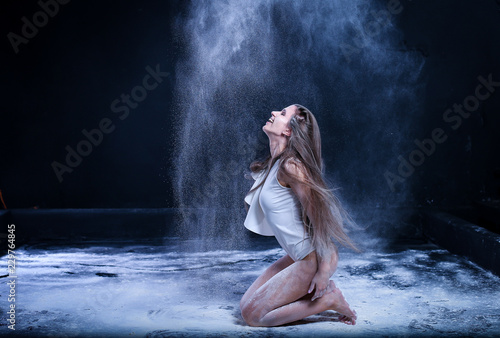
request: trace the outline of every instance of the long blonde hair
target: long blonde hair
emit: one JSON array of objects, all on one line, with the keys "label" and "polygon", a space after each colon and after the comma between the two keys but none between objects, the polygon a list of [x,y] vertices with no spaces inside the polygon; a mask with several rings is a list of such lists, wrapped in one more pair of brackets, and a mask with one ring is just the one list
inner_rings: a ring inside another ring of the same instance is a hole
[{"label": "long blonde hair", "polygon": [[[261,172],[267,169],[266,180],[270,169],[277,160],[281,159],[277,174],[284,175],[289,183],[303,184],[310,188],[309,204],[313,205],[311,218],[315,220],[314,225],[307,215],[304,207],[301,208],[303,222],[318,255],[323,258],[327,257],[336,247],[332,239],[344,246],[349,247],[356,251],[359,251],[347,234],[344,228],[345,223],[354,224],[350,216],[342,206],[339,200],[327,186],[323,177],[324,168],[321,156],[321,140],[319,128],[315,117],[308,109],[301,105],[295,104],[297,110],[290,120],[289,127],[292,131],[284,150],[273,159],[270,154],[264,161],[257,160],[251,163],[250,168],[251,172]],[[300,163],[301,171],[306,175],[304,180],[289,171],[285,164],[289,161]],[[265,180],[261,184],[253,189],[257,189]]]}]

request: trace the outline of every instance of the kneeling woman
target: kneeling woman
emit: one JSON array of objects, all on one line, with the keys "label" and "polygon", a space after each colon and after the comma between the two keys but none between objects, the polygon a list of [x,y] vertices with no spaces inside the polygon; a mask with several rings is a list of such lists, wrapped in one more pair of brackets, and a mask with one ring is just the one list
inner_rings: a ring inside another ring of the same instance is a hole
[{"label": "kneeling woman", "polygon": [[315,117],[307,108],[296,104],[288,107],[279,112],[275,110],[263,128],[269,139],[270,154],[266,160],[253,162],[250,167],[255,182],[245,199],[249,207],[245,223],[247,228],[261,235],[274,235],[287,254],[273,264],[251,285],[242,298],[240,304],[242,316],[250,326],[276,326],[302,319],[308,316],[328,310],[333,310],[341,314],[340,320],[344,323],[354,325],[356,321],[356,313],[350,309],[341,292],[330,279],[337,267],[338,252],[332,238],[344,245],[357,250],[343,229],[343,219],[346,215],[338,200],[327,187],[322,176],[321,142],[319,130]]}]

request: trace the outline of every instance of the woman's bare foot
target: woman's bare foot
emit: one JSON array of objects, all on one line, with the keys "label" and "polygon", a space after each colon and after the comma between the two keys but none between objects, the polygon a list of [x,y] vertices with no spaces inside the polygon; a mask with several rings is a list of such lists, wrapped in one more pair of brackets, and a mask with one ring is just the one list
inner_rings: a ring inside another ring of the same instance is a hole
[{"label": "woman's bare foot", "polygon": [[340,321],[348,325],[355,325],[357,317],[356,312],[350,309],[349,305],[346,301],[340,289],[339,290],[331,279],[328,287],[331,291],[323,296],[323,297],[327,298],[331,305],[330,308],[342,315],[339,318]]}]

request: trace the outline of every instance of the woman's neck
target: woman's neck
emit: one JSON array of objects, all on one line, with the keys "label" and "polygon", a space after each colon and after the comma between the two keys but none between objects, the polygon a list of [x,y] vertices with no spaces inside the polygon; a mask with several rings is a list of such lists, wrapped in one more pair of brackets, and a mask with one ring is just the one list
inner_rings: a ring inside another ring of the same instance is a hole
[{"label": "woman's neck", "polygon": [[282,153],[286,146],[286,139],[273,139],[271,140],[270,141],[270,152],[271,156],[273,159],[277,156]]}]

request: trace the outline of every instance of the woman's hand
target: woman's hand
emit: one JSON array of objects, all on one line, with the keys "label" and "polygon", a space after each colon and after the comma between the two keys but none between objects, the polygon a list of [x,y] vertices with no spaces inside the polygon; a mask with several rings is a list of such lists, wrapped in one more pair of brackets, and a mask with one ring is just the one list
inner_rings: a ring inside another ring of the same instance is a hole
[{"label": "woman's hand", "polygon": [[312,301],[323,296],[326,293],[330,291],[329,288],[329,279],[330,277],[328,273],[324,271],[320,270],[318,270],[312,280],[309,288],[308,293],[311,293],[314,289],[316,290],[311,300]]},{"label": "woman's hand", "polygon": [[331,291],[330,286],[330,278],[336,270],[338,261],[338,252],[335,246],[334,250],[328,258],[327,260],[321,259],[322,258],[317,254],[318,269],[315,275],[312,280],[309,288],[308,293],[311,293],[314,289],[316,290],[311,300],[313,301],[318,298],[322,297],[326,293]]}]

